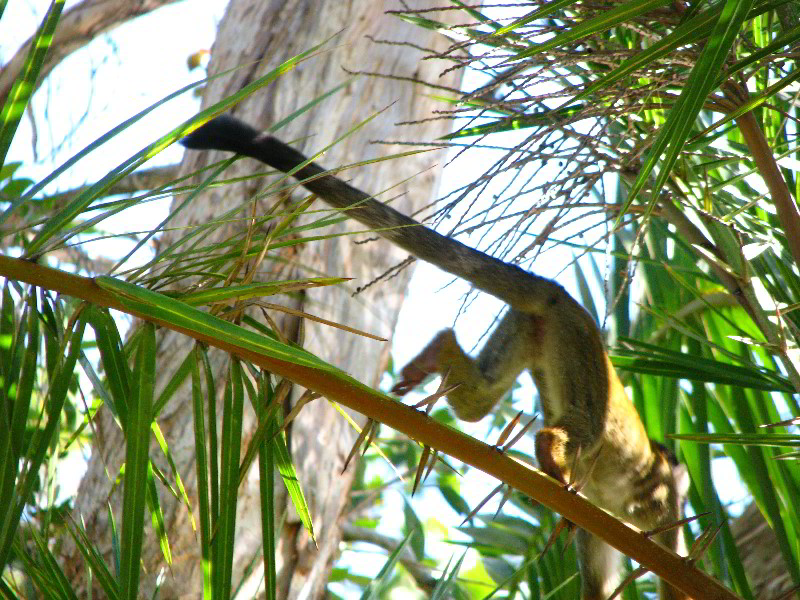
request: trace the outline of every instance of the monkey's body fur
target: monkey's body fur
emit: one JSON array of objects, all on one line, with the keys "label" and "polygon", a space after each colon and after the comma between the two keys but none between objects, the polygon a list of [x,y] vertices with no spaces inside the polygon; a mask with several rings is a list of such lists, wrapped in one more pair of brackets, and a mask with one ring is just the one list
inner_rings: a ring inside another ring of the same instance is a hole
[{"label": "monkey's body fur", "polygon": [[[461,349],[451,329],[440,332],[413,361],[402,370],[401,379],[393,391],[403,395],[432,373],[448,374],[448,385],[459,384],[447,397],[457,417],[471,422],[483,418],[506,393],[523,370],[530,370],[539,391],[545,426],[536,435],[536,454],[541,470],[561,482],[586,481],[581,490],[592,502],[645,531],[680,520],[687,482],[685,470],[662,446],[649,440],[643,425],[611,364],[600,333],[591,316],[557,283],[503,262],[438,233],[387,206],[330,174],[312,162],[293,172],[308,190],[420,259],[433,264],[507,303],[510,308],[475,360]],[[306,157],[272,136],[264,135],[234,117],[224,116],[212,120],[182,140],[186,148],[226,150],[251,157],[286,173],[306,162]],[[578,541],[583,600],[600,600],[609,597],[618,583],[618,553],[597,537],[579,530]],[[658,535],[658,542],[674,551],[681,550],[682,536],[677,528]],[[661,600],[684,600],[686,596],[670,586],[661,585]]]}]

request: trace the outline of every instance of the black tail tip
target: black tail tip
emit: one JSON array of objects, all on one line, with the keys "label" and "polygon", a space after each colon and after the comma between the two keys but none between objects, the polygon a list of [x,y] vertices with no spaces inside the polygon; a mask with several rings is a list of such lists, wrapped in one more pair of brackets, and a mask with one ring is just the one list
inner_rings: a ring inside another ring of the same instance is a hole
[{"label": "black tail tip", "polygon": [[223,114],[214,118],[181,139],[179,143],[188,149],[203,150],[225,150],[235,152],[239,152],[244,144],[258,136],[259,132],[242,121],[228,114]]}]

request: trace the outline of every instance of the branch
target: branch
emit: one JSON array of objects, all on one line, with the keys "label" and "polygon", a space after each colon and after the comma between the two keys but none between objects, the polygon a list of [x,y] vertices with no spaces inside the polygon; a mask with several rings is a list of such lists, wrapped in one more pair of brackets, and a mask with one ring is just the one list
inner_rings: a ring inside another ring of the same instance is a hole
[{"label": "branch", "polygon": [[[346,522],[342,527],[342,541],[368,543],[379,547],[390,553],[395,551],[399,545],[399,541],[391,537],[383,535],[374,530],[355,526]],[[427,593],[431,593],[438,582],[437,578],[431,574],[431,569],[422,565],[416,561],[412,551],[406,546],[401,553],[399,560],[414,579],[418,586]]]},{"label": "branch", "polygon": [[[725,263],[727,260],[720,251],[690,219],[667,198],[660,203],[665,219],[674,226],[680,235],[691,244],[703,248]],[[743,301],[740,290],[743,283],[717,264],[710,260],[704,260],[727,291],[738,298],[743,308],[754,321],[758,320],[753,307]],[[696,254],[702,261],[703,256]]]},{"label": "branch", "polygon": [[[66,206],[69,202],[93,184],[88,184],[76,188],[45,197],[31,204],[35,209],[22,216],[20,211],[15,211],[0,228],[0,251],[4,251],[17,243],[14,238],[14,234],[20,233],[24,236],[32,236],[32,231],[25,231],[42,221],[43,217]],[[175,164],[134,172],[115,183],[101,197],[142,192],[158,188],[172,182],[177,178],[179,166]],[[91,257],[78,247],[58,249],[48,253],[49,257],[72,264],[89,273],[106,273],[115,262],[103,257]]]},{"label": "branch", "polygon": [[[796,389],[800,392],[800,373],[789,355],[774,326],[765,316],[757,299],[751,282],[735,277],[719,265],[696,252],[698,259],[704,261],[723,286],[738,302],[772,346]],[[677,232],[691,244],[703,248],[726,264],[730,260],[720,250],[668,197],[659,202],[665,220],[674,226]],[[621,171],[621,175],[628,178],[635,174],[630,171]],[[680,190],[676,188],[676,195],[680,195]],[[698,215],[703,218],[702,212]]]},{"label": "branch", "polygon": [[[75,51],[81,48],[100,34],[116,27],[134,18],[150,12],[177,0],[148,0],[133,2],[126,0],[85,0],[62,14],[49,52],[42,66],[36,85],[36,89],[50,72],[65,58]],[[0,105],[4,105],[13,84],[21,69],[28,54],[31,42],[30,37],[0,71]]]},{"label": "branch", "polygon": [[[699,259],[703,260],[715,274],[722,285],[731,294],[750,317],[772,347],[775,353],[786,370],[788,376],[796,390],[800,391],[800,373],[789,354],[775,327],[764,314],[757,298],[751,282],[743,279],[738,279],[711,260],[708,260],[696,253]],[[664,209],[665,218],[691,243],[705,248],[724,262],[729,261],[683,213],[674,206],[671,201],[667,200],[660,204]]]},{"label": "branch", "polygon": [[[186,335],[239,357],[397,430],[418,441],[483,471],[558,512],[576,525],[601,538],[689,596],[706,600],[736,600],[737,596],[687,560],[658,545],[640,532],[618,520],[541,472],[460,431],[441,424],[418,411],[374,390],[328,365],[314,366],[310,362],[296,363],[254,349],[258,345],[247,341],[259,336],[250,331],[161,295],[138,288],[137,294],[160,299],[170,312],[164,312],[140,299],[114,294],[107,288],[111,279],[106,277],[103,288],[93,279],[73,275],[25,260],[0,256],[0,275],[87,301],[99,306],[118,310]],[[232,328],[240,332],[237,343],[230,341],[233,336],[222,333]],[[180,318],[185,325],[177,325],[175,321]],[[153,315],[168,315],[170,320]]]},{"label": "branch", "polygon": [[[104,192],[103,197],[121,194],[131,194],[159,188],[175,180],[179,172],[179,164],[173,164],[135,171],[116,182]],[[88,189],[95,184],[87,184],[79,187],[42,198],[44,202],[49,204],[51,209],[61,208],[78,195]]]},{"label": "branch", "polygon": [[[786,236],[789,250],[796,264],[800,265],[800,213],[777,163],[773,153],[752,110],[748,112],[735,119],[755,163],[766,184],[775,207],[779,221]],[[738,106],[742,104],[743,99],[736,96],[725,86],[726,96]],[[746,90],[739,90],[739,94],[747,94]]]},{"label": "branch", "polygon": [[[709,308],[715,308],[740,306],[740,304],[734,296],[726,292],[715,292],[692,300],[680,308],[674,315],[676,320],[683,320],[689,317],[703,312]],[[661,341],[667,333],[673,330],[672,324],[665,324],[658,328],[650,337],[649,343],[657,343]]]}]

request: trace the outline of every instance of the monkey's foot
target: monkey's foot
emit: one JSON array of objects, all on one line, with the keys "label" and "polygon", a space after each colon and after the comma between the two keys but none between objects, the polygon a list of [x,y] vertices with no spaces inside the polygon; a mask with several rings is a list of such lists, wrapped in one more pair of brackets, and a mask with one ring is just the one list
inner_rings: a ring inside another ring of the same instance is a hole
[{"label": "monkey's foot", "polygon": [[571,471],[567,459],[567,449],[568,435],[564,427],[551,426],[540,429],[537,433],[535,440],[535,450],[540,469],[545,473],[563,484],[565,488],[570,489]]},{"label": "monkey's foot", "polygon": [[401,378],[394,386],[391,390],[391,393],[401,396],[406,394],[422,382],[430,373],[419,368],[412,362],[401,370]]},{"label": "monkey's foot", "polygon": [[455,337],[452,330],[440,331],[416,357],[401,370],[400,379],[391,390],[392,393],[403,396],[421,383],[430,375],[439,370],[439,356],[443,346],[449,343],[455,343]]}]

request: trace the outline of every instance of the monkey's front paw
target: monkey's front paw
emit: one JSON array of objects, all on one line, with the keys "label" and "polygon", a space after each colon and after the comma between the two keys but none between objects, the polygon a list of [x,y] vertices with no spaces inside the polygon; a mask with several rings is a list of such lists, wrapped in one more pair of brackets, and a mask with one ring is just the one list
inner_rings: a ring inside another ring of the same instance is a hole
[{"label": "monkey's front paw", "polygon": [[401,370],[399,382],[392,388],[391,392],[398,395],[403,396],[421,383],[430,375],[439,371],[439,357],[443,347],[449,345],[456,344],[453,330],[443,330],[408,364]]},{"label": "monkey's front paw", "polygon": [[403,396],[424,381],[424,380],[430,373],[424,371],[418,367],[412,362],[402,369],[399,381],[392,388],[391,393],[401,396]]}]

